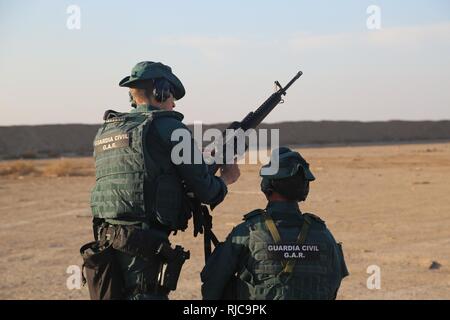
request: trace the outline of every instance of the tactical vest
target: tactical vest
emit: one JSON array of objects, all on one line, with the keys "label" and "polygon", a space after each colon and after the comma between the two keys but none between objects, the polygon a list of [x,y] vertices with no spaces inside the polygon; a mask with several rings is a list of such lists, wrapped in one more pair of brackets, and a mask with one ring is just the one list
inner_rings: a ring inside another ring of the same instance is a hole
[{"label": "tactical vest", "polygon": [[[239,272],[234,285],[237,299],[250,300],[277,300],[300,299],[333,299],[335,294],[333,274],[332,253],[329,241],[321,240],[320,232],[325,226],[316,220],[313,215],[304,214],[304,222],[294,223],[283,222],[277,229],[282,239],[277,241],[274,237],[261,210],[254,214],[247,215],[247,219],[250,219],[251,227],[248,245],[249,253]],[[285,259],[281,256],[277,256],[269,250],[269,245],[286,244],[286,239],[290,239],[289,245],[297,244],[302,245],[316,246],[320,249],[310,259],[302,260]],[[305,229],[306,222],[311,224]],[[306,232],[301,240],[302,232]]]},{"label": "tactical vest", "polygon": [[[105,121],[95,137],[94,142],[94,153],[96,172],[96,183],[91,194],[91,203],[92,213],[95,218],[110,219],[129,221],[157,222],[167,227],[171,230],[185,230],[190,214],[185,208],[183,187],[173,165],[170,160],[170,150],[164,150],[155,136],[151,134],[152,122],[155,118],[164,117],[174,117],[180,120],[182,116],[179,112],[159,111],[128,113],[120,113],[112,111],[105,112]],[[150,142],[151,150],[146,150]]]}]

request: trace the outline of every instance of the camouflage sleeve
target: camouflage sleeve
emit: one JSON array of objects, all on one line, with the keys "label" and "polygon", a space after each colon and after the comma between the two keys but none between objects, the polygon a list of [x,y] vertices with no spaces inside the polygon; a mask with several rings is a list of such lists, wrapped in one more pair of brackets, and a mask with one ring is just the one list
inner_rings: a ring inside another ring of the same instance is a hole
[{"label": "camouflage sleeve", "polygon": [[342,279],[349,275],[349,273],[345,261],[341,243],[337,243],[335,239],[331,233],[327,228],[325,231],[326,235],[329,239],[331,245],[333,260],[332,258],[333,263],[332,270],[334,271],[331,275],[332,281],[335,285],[334,286],[335,298],[336,298]]},{"label": "camouflage sleeve", "polygon": [[226,286],[231,281],[233,276],[238,270],[239,264],[242,257],[245,253],[248,246],[249,234],[249,230],[245,223],[244,223],[234,228],[225,241],[218,246],[208,260],[206,265],[201,272],[202,289],[202,297],[206,300],[217,300],[222,299]]},{"label": "camouflage sleeve", "polygon": [[[199,149],[188,128],[180,121],[173,118],[166,117],[155,120],[155,127],[163,143],[170,152],[180,157],[184,161],[175,163],[178,174],[185,182],[189,190],[193,191],[197,198],[203,203],[215,206],[222,202],[227,192],[227,188],[222,179],[209,173],[208,168],[204,161],[202,153]],[[181,148],[182,145],[187,148]],[[172,134],[179,129],[180,130]]]}]

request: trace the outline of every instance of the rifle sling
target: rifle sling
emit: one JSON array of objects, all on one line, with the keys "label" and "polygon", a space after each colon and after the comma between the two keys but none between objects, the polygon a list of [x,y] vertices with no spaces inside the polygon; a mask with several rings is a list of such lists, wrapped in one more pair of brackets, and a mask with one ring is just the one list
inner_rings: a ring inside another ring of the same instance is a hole
[{"label": "rifle sling", "polygon": [[[265,210],[263,214],[266,226],[268,229],[275,243],[276,244],[280,244],[282,240],[279,232],[271,216]],[[309,229],[311,222],[308,216],[304,215],[304,222],[301,229],[297,241],[297,245],[301,245],[305,242]],[[282,259],[281,262],[283,269],[281,273],[291,274],[294,269],[296,263],[295,259],[286,260]]]},{"label": "rifle sling", "polygon": [[215,247],[219,244],[219,242],[215,234],[213,233],[212,228],[212,217],[209,212],[208,208],[206,206],[202,205],[202,209],[201,211],[203,215],[203,219],[204,239],[204,250],[205,262],[207,261],[211,254],[212,250],[211,246],[211,242],[213,243]]}]

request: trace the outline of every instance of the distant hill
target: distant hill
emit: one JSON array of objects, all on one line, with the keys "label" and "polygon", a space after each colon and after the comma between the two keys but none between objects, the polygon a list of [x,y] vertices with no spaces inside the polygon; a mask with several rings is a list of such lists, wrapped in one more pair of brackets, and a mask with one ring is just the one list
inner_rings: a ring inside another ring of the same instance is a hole
[{"label": "distant hill", "polygon": [[[284,122],[272,124],[262,124],[261,128],[272,129],[270,128],[280,128],[280,145],[322,145],[337,144],[342,145],[353,144],[398,143],[429,141],[450,141],[450,120],[443,121],[397,121],[375,122],[341,121],[317,121]],[[40,158],[64,156],[87,156],[92,154],[92,142],[99,125],[74,124],[60,125],[13,126],[5,127],[0,127],[0,159],[25,158]],[[222,130],[229,124],[217,124],[213,125],[204,125],[203,129],[214,127]]]}]

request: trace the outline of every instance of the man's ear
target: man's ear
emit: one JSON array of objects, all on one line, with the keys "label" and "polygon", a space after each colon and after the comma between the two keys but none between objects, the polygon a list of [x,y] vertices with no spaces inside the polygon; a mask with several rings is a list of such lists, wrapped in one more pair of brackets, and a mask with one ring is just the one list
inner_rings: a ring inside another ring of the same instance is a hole
[{"label": "man's ear", "polygon": [[137,107],[137,105],[130,91],[128,92],[129,96],[129,100],[131,104],[132,107],[135,108]]}]

